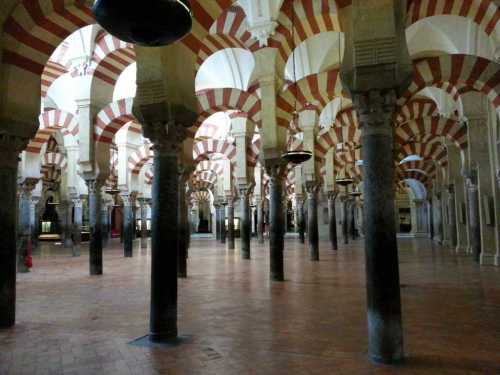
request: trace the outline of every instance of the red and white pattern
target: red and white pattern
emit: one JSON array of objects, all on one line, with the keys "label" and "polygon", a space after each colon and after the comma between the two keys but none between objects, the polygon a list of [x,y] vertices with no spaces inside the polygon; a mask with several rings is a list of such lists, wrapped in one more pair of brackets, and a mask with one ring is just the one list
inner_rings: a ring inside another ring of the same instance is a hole
[{"label": "red and white pattern", "polygon": [[141,171],[142,167],[150,160],[152,159],[154,155],[151,144],[147,144],[142,146],[129,157],[128,162],[128,167],[132,175],[138,175]]},{"label": "red and white pattern", "polygon": [[[115,134],[125,125],[130,122],[136,120],[132,113],[133,103],[132,97],[127,99],[122,99],[112,103],[107,106],[97,114],[94,136],[96,142],[111,143]],[[138,126],[131,126],[129,130],[140,133]]]},{"label": "red and white pattern", "polygon": [[225,156],[228,160],[233,161],[236,155],[236,147],[224,140],[206,140],[195,143],[193,150],[193,160],[197,163],[204,160],[208,160],[210,155],[215,154],[219,154]]},{"label": "red and white pattern", "polygon": [[432,179],[423,172],[422,171],[414,170],[405,171],[401,171],[397,173],[397,178],[400,180],[413,179],[421,182],[424,186],[429,187],[433,186],[432,185]]},{"label": "red and white pattern", "polygon": [[422,89],[429,86],[438,86],[444,83],[448,83],[456,87],[459,92],[464,92],[472,90],[481,92],[486,95],[497,111],[500,104],[500,99],[498,94],[500,81],[500,65],[484,58],[473,56],[457,54],[422,59],[414,63],[414,77],[408,89],[398,101],[398,105],[402,106],[415,96]]},{"label": "red and white pattern", "polygon": [[440,15],[450,15],[464,17],[468,18],[477,24],[487,35],[491,35],[495,30],[500,18],[500,12],[497,5],[491,0],[414,0],[410,2],[407,17],[407,26],[417,22],[422,19],[429,17]]},{"label": "red and white pattern", "polygon": [[246,16],[242,8],[238,6],[232,6],[223,12],[210,29],[209,35],[204,39],[197,56],[196,65],[196,72],[209,57],[217,52],[227,48],[240,48],[251,51],[256,51],[259,47],[258,42],[252,38],[251,34],[248,30],[248,26],[246,20]]},{"label": "red and white pattern", "polygon": [[92,60],[95,65],[94,76],[99,79],[113,86],[115,85],[119,77],[127,67],[136,62],[136,57],[133,45],[122,41],[107,33],[101,33],[97,41]]},{"label": "red and white pattern", "polygon": [[237,110],[246,113],[251,120],[256,123],[260,123],[260,119],[261,103],[259,97],[254,94],[232,88],[225,88],[221,89],[213,89],[200,91],[196,93],[199,105],[199,117],[197,123],[190,129],[190,133],[193,138],[197,130],[205,120],[213,114],[219,112],[233,110]]},{"label": "red and white pattern", "polygon": [[45,153],[43,160],[42,166],[47,166],[57,168],[55,169],[65,170],[67,166],[67,160],[66,158],[63,154],[59,153],[51,152],[47,152],[49,153]]},{"label": "red and white pattern", "polygon": [[63,40],[76,30],[95,22],[87,2],[80,0],[70,0],[66,1],[56,0],[21,0],[4,23],[4,39],[2,60],[4,64],[12,65],[40,76],[49,58]]},{"label": "red and white pattern", "polygon": [[398,109],[395,115],[395,121],[397,125],[413,120],[425,117],[430,117],[438,115],[438,108],[436,102],[432,100],[428,99],[420,98],[415,99],[411,100],[402,107]]},{"label": "red and white pattern", "polygon": [[447,165],[447,150],[438,139],[433,140],[433,141],[425,143],[418,143],[418,142],[406,144],[400,148],[399,154],[398,156],[400,161],[412,155],[416,155],[420,157],[425,160],[435,161],[442,166]]},{"label": "red and white pattern", "polygon": [[395,141],[398,143],[403,144],[410,140],[419,140],[423,137],[429,137],[429,138],[442,136],[446,137],[452,141],[461,149],[465,149],[467,146],[467,128],[464,123],[459,122],[453,119],[449,119],[441,117],[431,117],[429,118],[423,118],[405,123],[397,128],[395,134]]},{"label": "red and white pattern", "polygon": [[34,153],[40,153],[41,150],[44,144],[46,144],[55,131],[61,131],[62,136],[77,136],[79,129],[77,118],[71,113],[60,110],[51,110],[43,113],[39,116],[39,122],[40,126],[34,138],[29,143],[26,149],[27,152]]},{"label": "red and white pattern", "polygon": [[219,175],[222,175],[223,173],[224,168],[222,164],[217,162],[208,160],[205,160],[198,163],[195,170],[195,173],[201,172],[207,170],[213,171]]}]

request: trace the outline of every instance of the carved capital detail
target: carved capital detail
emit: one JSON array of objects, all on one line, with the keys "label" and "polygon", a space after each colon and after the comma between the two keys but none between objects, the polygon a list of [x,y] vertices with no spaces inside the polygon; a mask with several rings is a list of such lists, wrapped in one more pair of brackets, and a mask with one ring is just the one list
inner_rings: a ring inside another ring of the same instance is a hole
[{"label": "carved capital detail", "polygon": [[392,132],[392,119],[396,104],[397,97],[395,90],[388,90],[384,91],[378,90],[372,90],[367,92],[353,94],[353,102],[358,114],[359,123],[364,132],[383,133],[389,130]]}]

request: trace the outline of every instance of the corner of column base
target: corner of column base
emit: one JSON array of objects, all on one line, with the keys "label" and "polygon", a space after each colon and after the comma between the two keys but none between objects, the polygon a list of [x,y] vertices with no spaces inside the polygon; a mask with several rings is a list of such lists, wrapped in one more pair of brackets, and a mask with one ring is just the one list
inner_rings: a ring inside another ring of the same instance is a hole
[{"label": "corner of column base", "polygon": [[186,343],[190,342],[191,338],[190,336],[167,335],[159,334],[150,334],[145,336],[144,336],[130,342],[128,343],[131,345],[142,347],[174,348]]},{"label": "corner of column base", "polygon": [[480,256],[480,265],[497,265],[497,256],[489,253],[486,253],[482,252]]},{"label": "corner of column base", "polygon": [[15,319],[13,320],[9,320],[5,322],[0,322],[0,330],[7,330],[13,328],[15,325]]},{"label": "corner of column base", "polygon": [[388,358],[370,354],[369,357],[372,362],[376,364],[389,365],[398,365],[404,362],[404,357],[403,355],[399,355],[392,357]]},{"label": "corner of column base", "polygon": [[271,281],[278,282],[284,282],[285,280],[284,281],[284,276],[282,275],[271,275]]}]

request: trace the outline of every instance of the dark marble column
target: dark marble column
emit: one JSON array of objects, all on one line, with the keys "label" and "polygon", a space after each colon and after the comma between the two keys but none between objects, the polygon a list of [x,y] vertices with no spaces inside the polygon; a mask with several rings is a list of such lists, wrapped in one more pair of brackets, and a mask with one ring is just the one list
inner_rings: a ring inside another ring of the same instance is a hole
[{"label": "dark marble column", "polygon": [[89,206],[89,223],[90,229],[89,252],[90,275],[102,275],[103,271],[103,257],[101,218],[101,182],[98,180],[85,180],[88,188]]},{"label": "dark marble column", "polygon": [[147,248],[148,237],[147,222],[147,199],[143,198],[139,199],[141,218],[141,248],[143,249]]},{"label": "dark marble column", "polygon": [[188,245],[187,240],[187,232],[189,232],[188,224],[187,219],[187,209],[186,194],[185,181],[181,173],[180,175],[179,182],[179,192],[178,197],[179,201],[178,206],[178,225],[179,229],[178,242],[178,277],[183,278],[187,278],[187,249]]},{"label": "dark marble column", "polygon": [[[17,138],[13,138],[3,135],[0,139],[0,192],[0,238],[0,329],[12,327],[15,323],[16,285],[16,264],[17,220],[17,201],[16,197],[17,189],[17,179],[18,155],[24,146],[16,143]],[[12,147],[16,145],[20,147]]]},{"label": "dark marble column", "polygon": [[123,220],[123,239],[124,257],[133,257],[133,246],[135,226],[134,217],[133,211],[134,211],[136,195],[134,194],[122,194],[123,204],[123,213],[124,211]]},{"label": "dark marble column", "polygon": [[81,248],[80,250],[81,242],[81,238],[82,238],[81,234],[83,219],[83,204],[82,199],[78,198],[74,198],[73,201],[74,212],[73,223],[73,257],[79,257],[81,253]]},{"label": "dark marble column", "polygon": [[178,213],[179,191],[178,154],[181,142],[176,139],[176,129],[171,129],[170,133],[154,141],[154,176],[152,190],[152,205],[151,228],[152,232],[151,247],[151,297],[150,320],[150,340],[156,342],[167,342],[177,337],[177,303],[178,283],[177,279],[179,222]]},{"label": "dark marble column", "polygon": [[235,238],[234,217],[234,198],[231,196],[227,196],[227,214],[228,220],[227,233],[227,237],[228,249],[235,249]]},{"label": "dark marble column", "polygon": [[226,204],[225,202],[221,204],[220,209],[220,231],[221,231],[220,235],[220,239],[222,244],[225,244],[227,239],[226,219]]},{"label": "dark marble column", "polygon": [[395,226],[395,198],[393,149],[394,145],[394,132],[392,121],[396,100],[395,91],[382,92],[373,90],[368,93],[358,94],[353,97],[359,120],[361,131],[361,140],[363,152],[364,196],[365,255],[366,259],[367,305],[369,342],[369,355],[373,361],[385,363],[399,362],[403,357],[403,337],[397,244]]},{"label": "dark marble column", "polygon": [[283,195],[283,178],[281,175],[280,165],[268,168],[270,196],[269,214],[270,228],[269,232],[270,238],[270,276],[272,281],[284,281],[284,221],[283,214],[284,216],[282,193]]},{"label": "dark marble column", "polygon": [[352,240],[356,240],[357,239],[356,222],[356,200],[351,198],[350,203],[350,221],[349,219],[350,227],[350,232]]},{"label": "dark marble column", "polygon": [[470,237],[471,248],[473,256],[475,261],[479,263],[480,262],[481,248],[481,231],[480,222],[479,199],[479,193],[477,185],[473,179],[468,179],[467,184],[467,188],[469,208],[469,215]]},{"label": "dark marble column", "polygon": [[300,197],[297,197],[297,216],[298,222],[299,238],[299,242],[303,244],[305,243],[305,227],[304,206],[304,200],[302,196],[298,196]]},{"label": "dark marble column", "polygon": [[69,249],[73,247],[72,234],[72,206],[71,201],[61,201],[59,211],[62,215],[61,219],[62,225],[62,240],[64,248],[68,248]]},{"label": "dark marble column", "polygon": [[103,248],[107,247],[109,243],[111,234],[110,231],[110,221],[108,205],[104,203],[101,211],[102,219],[101,217],[102,228],[103,244]]},{"label": "dark marble column", "polygon": [[346,195],[342,197],[342,211],[343,215],[342,220],[342,227],[343,243],[348,245],[349,241],[349,211],[348,209],[349,197],[346,189]]},{"label": "dark marble column", "polygon": [[449,189],[448,206],[449,230],[448,230],[450,238],[449,239],[450,246],[455,250],[457,246],[457,223],[456,214],[455,193],[454,186],[450,184]]},{"label": "dark marble column", "polygon": [[319,261],[319,240],[318,217],[317,199],[318,191],[318,185],[315,183],[308,183],[306,184],[307,188],[308,214],[308,241],[310,257],[311,261]]},{"label": "dark marble column", "polygon": [[221,227],[220,229],[221,222],[220,218],[221,214],[220,209],[220,204],[218,203],[214,203],[215,210],[215,214],[216,236],[216,240],[219,241],[221,240]]},{"label": "dark marble column", "polygon": [[26,257],[30,255],[31,243],[31,194],[35,186],[37,181],[33,179],[26,179],[20,188],[19,203],[19,231],[18,236],[19,238],[17,263],[18,265],[18,273],[26,273],[31,270],[26,266],[25,261]]},{"label": "dark marble column", "polygon": [[328,201],[329,223],[329,236],[332,248],[332,250],[338,250],[337,226],[336,219],[336,209],[335,204],[338,193],[333,191],[328,193]]},{"label": "dark marble column", "polygon": [[39,231],[40,215],[40,197],[32,197],[31,202],[31,235],[32,247],[33,251],[37,250],[39,245],[39,235],[40,235]]},{"label": "dark marble column", "polygon": [[240,230],[241,246],[241,253],[242,259],[250,259],[251,255],[251,248],[250,250],[251,242],[251,225],[249,197],[250,193],[249,189],[245,188],[240,190],[241,214]]},{"label": "dark marble column", "polygon": [[429,237],[430,239],[434,239],[435,232],[434,229],[434,209],[432,199],[429,199],[428,202],[428,210],[429,230]]},{"label": "dark marble column", "polygon": [[263,207],[264,203],[262,198],[258,198],[260,199],[257,199],[257,232],[258,240],[259,244],[264,244],[264,212]]}]

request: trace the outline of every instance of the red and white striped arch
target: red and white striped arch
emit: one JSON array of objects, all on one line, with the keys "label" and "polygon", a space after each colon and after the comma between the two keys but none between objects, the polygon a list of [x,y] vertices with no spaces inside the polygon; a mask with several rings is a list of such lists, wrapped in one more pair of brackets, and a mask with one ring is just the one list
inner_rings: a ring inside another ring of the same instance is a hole
[{"label": "red and white striped arch", "polygon": [[43,166],[53,167],[57,169],[64,170],[66,169],[67,165],[67,160],[65,156],[63,154],[59,153],[51,152],[49,152],[44,154],[42,165]]},{"label": "red and white striped arch", "polygon": [[39,116],[39,129],[33,139],[29,143],[26,149],[27,152],[39,154],[42,148],[56,131],[61,131],[62,136],[77,136],[79,129],[77,118],[71,113],[60,110],[51,110],[43,113]]},{"label": "red and white striped arch", "polygon": [[423,159],[426,160],[434,161],[442,166],[447,165],[447,151],[441,142],[437,140],[431,141],[426,143],[414,142],[403,145],[400,149],[398,154],[399,160],[402,160],[409,156],[413,155],[417,155]]},{"label": "red and white striped arch", "polygon": [[252,38],[251,34],[248,30],[248,26],[246,20],[246,16],[242,8],[238,6],[232,6],[224,11],[218,19],[214,23],[210,29],[209,35],[204,39],[197,56],[196,65],[196,71],[198,71],[202,64],[212,55],[221,50],[229,48],[241,48],[253,52],[259,48],[259,43]]},{"label": "red and white striped arch", "polygon": [[395,141],[400,144],[404,144],[409,140],[416,139],[420,139],[423,137],[437,137],[441,136],[446,137],[455,143],[455,145],[461,149],[465,149],[467,146],[467,127],[462,123],[453,119],[451,119],[440,117],[432,117],[430,118],[424,118],[408,122],[396,128],[395,137]]},{"label": "red and white striped arch", "polygon": [[409,7],[407,15],[407,27],[427,17],[442,15],[453,15],[467,18],[475,23],[488,35],[493,34],[500,18],[500,11],[494,1],[490,0],[414,0],[409,3]]},{"label": "red and white striped arch", "polygon": [[[280,71],[283,71],[285,65],[292,53],[294,49],[307,39],[322,32],[335,31],[341,31],[341,27],[338,16],[338,7],[342,7],[349,4],[345,1],[323,0],[302,0],[285,2],[279,17],[276,32],[269,42],[270,47],[278,48],[278,64]],[[294,29],[292,30],[292,24]]]},{"label": "red and white striped arch", "polygon": [[96,41],[96,45],[92,59],[96,66],[94,72],[94,76],[110,85],[114,86],[122,72],[130,65],[136,62],[136,57],[134,47],[132,44],[124,42],[107,33],[101,33]]},{"label": "red and white striped arch", "polygon": [[336,126],[329,129],[321,132],[318,136],[315,145],[315,154],[316,158],[323,159],[328,151],[332,148],[336,147],[337,144],[359,144],[361,132],[358,126],[352,124],[348,126]]},{"label": "red and white striped arch", "polygon": [[195,173],[200,172],[207,170],[209,170],[213,171],[219,175],[222,175],[223,173],[224,168],[222,164],[215,161],[205,160],[198,163],[195,169]]},{"label": "red and white striped arch", "polygon": [[91,2],[82,0],[21,0],[4,23],[4,39],[2,59],[4,64],[13,65],[19,68],[37,75],[41,75],[49,58],[60,43],[74,31],[95,22],[90,9]]},{"label": "red and white striped arch", "polygon": [[215,171],[208,170],[204,170],[199,172],[194,175],[194,180],[197,181],[208,181],[213,184],[216,182],[218,175]]},{"label": "red and white striped arch", "polygon": [[[114,136],[123,126],[132,121],[137,121],[132,112],[134,98],[129,98],[125,99],[122,99],[112,103],[107,106],[96,115],[96,123],[94,133],[95,142],[111,143]],[[141,133],[142,129],[138,126],[131,126],[129,130],[134,132]]]},{"label": "red and white striped arch", "polygon": [[190,133],[192,137],[194,137],[198,129],[204,121],[214,113],[232,110],[237,110],[246,113],[250,119],[257,124],[260,123],[261,107],[260,99],[257,95],[236,89],[232,88],[224,88],[220,89],[213,89],[198,91],[196,95],[198,99],[199,109],[199,117],[196,125],[190,128]]},{"label": "red and white striped arch", "polygon": [[210,193],[206,191],[196,191],[192,192],[190,197],[192,202],[201,203],[210,202]]},{"label": "red and white striped arch", "polygon": [[425,58],[414,63],[414,77],[408,89],[398,101],[398,105],[402,106],[415,96],[422,89],[429,86],[438,86],[445,82],[456,87],[460,92],[464,92],[472,90],[478,91],[486,95],[495,108],[499,111],[500,99],[499,95],[500,73],[500,65],[484,58],[473,56],[458,54],[456,55],[447,55],[436,57]]},{"label": "red and white striped arch", "polygon": [[210,155],[217,154],[224,155],[228,160],[233,161],[236,155],[236,147],[224,140],[206,140],[195,143],[193,150],[193,160],[197,163],[204,160],[209,160]]},{"label": "red and white striped arch", "polygon": [[[294,110],[301,111],[307,108],[316,108],[320,114],[326,105],[336,98],[342,96],[343,87],[340,78],[338,68],[324,72],[308,76],[291,85],[282,93],[277,98],[277,120],[278,126],[288,128],[290,124]],[[297,101],[297,108],[294,107]]]},{"label": "red and white striped arch", "polygon": [[147,185],[152,185],[153,179],[154,176],[152,171],[151,170],[147,170],[145,173],[145,181]]},{"label": "red and white striped arch", "polygon": [[143,167],[148,161],[152,159],[154,155],[151,144],[147,144],[142,146],[129,157],[128,162],[128,167],[132,175],[138,175]]},{"label": "red and white striped arch", "polygon": [[435,162],[430,160],[422,160],[418,161],[414,161],[402,163],[403,164],[398,164],[397,169],[397,170],[401,171],[416,170],[420,170],[424,172],[431,177],[435,176],[437,170]]},{"label": "red and white striped arch", "polygon": [[425,117],[430,117],[438,115],[438,108],[436,103],[434,100],[422,98],[416,98],[411,100],[407,103],[401,107],[397,109],[395,116],[395,120],[396,124],[401,124],[413,120]]},{"label": "red and white striped arch", "polygon": [[399,171],[396,176],[397,176],[397,179],[402,180],[413,179],[421,182],[424,186],[429,187],[433,186],[432,185],[432,179],[427,175],[424,172],[415,170],[412,170],[408,171]]}]

